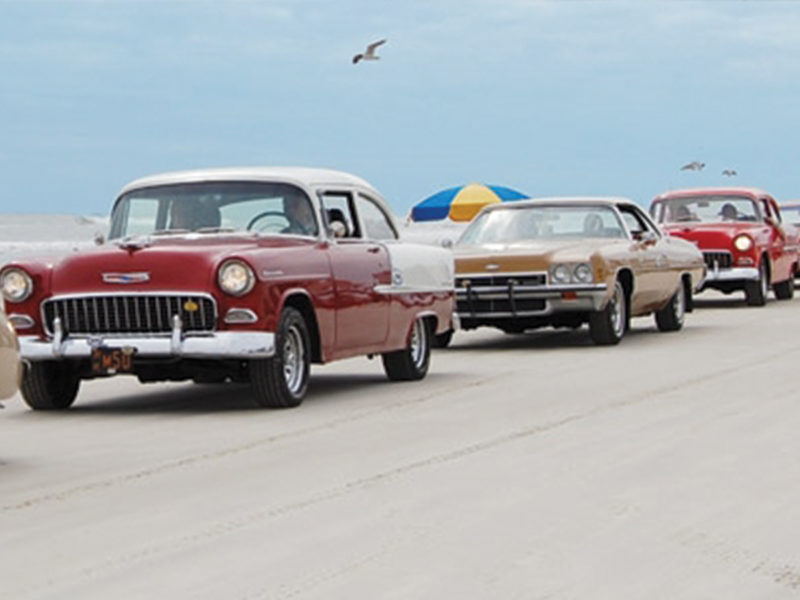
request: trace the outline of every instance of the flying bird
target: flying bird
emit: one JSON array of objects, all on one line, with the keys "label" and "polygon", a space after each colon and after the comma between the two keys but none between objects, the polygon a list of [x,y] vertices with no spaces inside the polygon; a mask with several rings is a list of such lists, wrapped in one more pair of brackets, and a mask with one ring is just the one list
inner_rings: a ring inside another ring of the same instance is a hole
[{"label": "flying bird", "polygon": [[705,167],[705,163],[703,163],[696,161],[687,164],[680,168],[681,171],[689,170],[694,171],[701,171]]},{"label": "flying bird", "polygon": [[737,171],[735,170],[730,169],[726,169],[722,171],[722,176],[732,177],[737,175]]},{"label": "flying bird", "polygon": [[360,53],[353,56],[352,61],[353,64],[357,64],[360,60],[378,60],[380,57],[375,54],[376,49],[388,40],[384,39],[368,45],[364,53]]}]

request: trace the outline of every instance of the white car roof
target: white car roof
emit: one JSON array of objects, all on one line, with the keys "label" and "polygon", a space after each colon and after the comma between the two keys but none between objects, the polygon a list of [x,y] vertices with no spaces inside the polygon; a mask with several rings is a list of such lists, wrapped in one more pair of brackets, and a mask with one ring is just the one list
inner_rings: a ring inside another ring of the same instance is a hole
[{"label": "white car roof", "polygon": [[544,204],[597,204],[613,206],[620,203],[637,204],[631,200],[623,197],[599,196],[565,196],[563,197],[548,197],[534,198],[504,203],[498,203],[487,205],[483,210],[495,210],[505,208],[511,208],[533,206]]},{"label": "white car roof", "polygon": [[169,172],[140,178],[128,184],[121,190],[120,195],[139,188],[163,185],[209,181],[267,181],[291,183],[304,187],[331,186],[343,185],[360,187],[370,191],[380,197],[380,195],[374,187],[363,179],[348,173],[331,169],[300,167],[230,167]]}]

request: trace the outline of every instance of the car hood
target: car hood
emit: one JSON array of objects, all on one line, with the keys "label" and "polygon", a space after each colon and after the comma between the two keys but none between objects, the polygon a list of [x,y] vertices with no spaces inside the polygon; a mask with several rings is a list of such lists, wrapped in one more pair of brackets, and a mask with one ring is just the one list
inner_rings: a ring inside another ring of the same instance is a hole
[{"label": "car hood", "polygon": [[125,292],[203,290],[216,289],[215,280],[219,264],[225,259],[236,257],[248,261],[248,255],[257,250],[263,257],[265,249],[279,261],[280,255],[314,243],[307,239],[275,236],[267,237],[234,235],[192,234],[194,235],[140,238],[111,242],[102,246],[70,254],[50,263],[50,292],[54,295],[77,292]]},{"label": "car hood", "polygon": [[747,223],[735,222],[733,223],[712,223],[691,225],[683,224],[675,224],[663,226],[663,230],[669,235],[695,243],[699,248],[720,249],[726,249],[731,246],[733,238],[742,233],[748,233],[756,235],[766,228],[762,223]]},{"label": "car hood", "polygon": [[563,241],[545,240],[538,240],[509,244],[487,244],[476,246],[457,246],[454,250],[456,271],[462,273],[477,273],[489,270],[496,272],[522,272],[534,270],[546,270],[550,264],[562,262],[587,262],[600,253],[618,248],[628,248],[632,241],[623,239],[605,239],[587,238],[587,239]]}]

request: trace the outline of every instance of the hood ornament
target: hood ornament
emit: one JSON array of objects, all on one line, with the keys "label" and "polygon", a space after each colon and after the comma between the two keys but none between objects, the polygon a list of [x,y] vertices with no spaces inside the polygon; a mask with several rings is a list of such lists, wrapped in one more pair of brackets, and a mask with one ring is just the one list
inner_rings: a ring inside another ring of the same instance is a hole
[{"label": "hood ornament", "polygon": [[151,240],[147,237],[140,237],[127,237],[118,242],[117,244],[120,248],[131,252],[142,249],[151,245]]},{"label": "hood ornament", "polygon": [[128,284],[149,282],[150,278],[150,272],[138,272],[134,273],[102,273],[102,282],[110,284]]}]

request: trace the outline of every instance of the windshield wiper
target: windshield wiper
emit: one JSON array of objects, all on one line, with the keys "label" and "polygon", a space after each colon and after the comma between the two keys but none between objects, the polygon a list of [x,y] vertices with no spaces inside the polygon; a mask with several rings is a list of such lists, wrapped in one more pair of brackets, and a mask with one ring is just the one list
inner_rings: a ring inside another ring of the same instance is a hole
[{"label": "windshield wiper", "polygon": [[165,229],[163,230],[158,230],[151,233],[150,235],[155,236],[160,236],[177,234],[181,234],[190,233],[190,230],[186,229]]},{"label": "windshield wiper", "polygon": [[231,227],[201,227],[194,232],[199,233],[232,233],[236,231],[236,229]]}]

